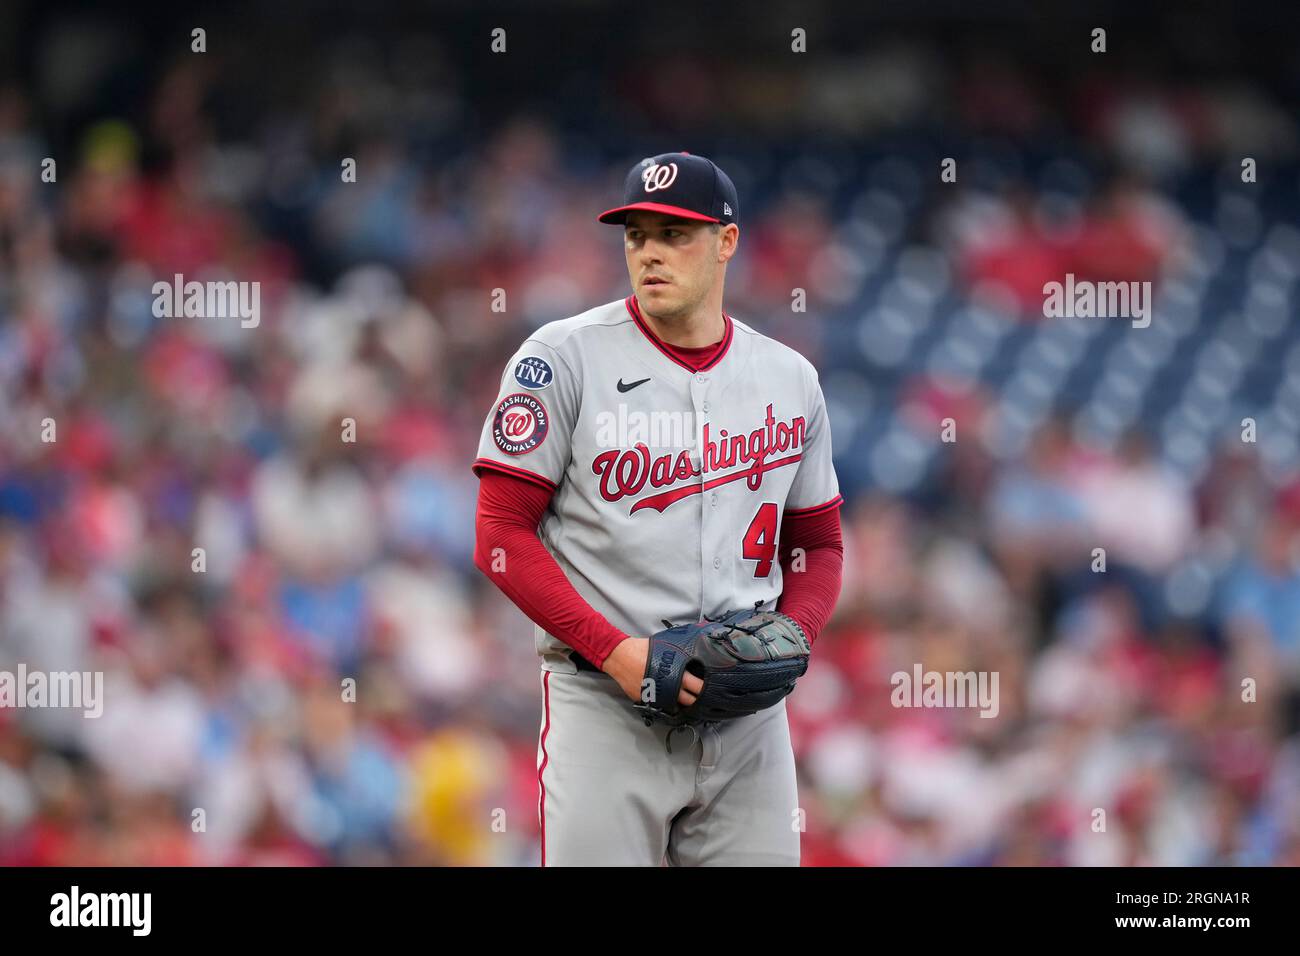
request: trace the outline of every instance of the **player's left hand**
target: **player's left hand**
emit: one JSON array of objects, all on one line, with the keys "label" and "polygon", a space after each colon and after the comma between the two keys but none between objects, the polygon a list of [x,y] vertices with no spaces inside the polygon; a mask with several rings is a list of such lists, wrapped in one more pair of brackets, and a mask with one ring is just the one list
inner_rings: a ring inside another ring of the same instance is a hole
[{"label": "player's left hand", "polygon": [[678,695],[678,701],[683,706],[689,706],[694,704],[703,688],[703,680],[692,674],[685,674],[682,681],[682,685]]},{"label": "player's left hand", "polygon": [[[637,638],[629,637],[616,646],[606,659],[602,669],[614,679],[633,702],[641,703],[650,642],[648,638]],[[678,690],[678,702],[684,707],[689,706],[695,702],[703,688],[703,679],[688,673],[683,678],[681,686]]]},{"label": "player's left hand", "polygon": [[801,626],[792,618],[778,611],[761,611],[755,608],[733,611],[689,625],[669,626],[651,637],[643,675],[651,693],[637,706],[648,724],[660,720],[675,724],[718,721],[749,715],[776,704],[790,693],[807,668],[811,646]]}]

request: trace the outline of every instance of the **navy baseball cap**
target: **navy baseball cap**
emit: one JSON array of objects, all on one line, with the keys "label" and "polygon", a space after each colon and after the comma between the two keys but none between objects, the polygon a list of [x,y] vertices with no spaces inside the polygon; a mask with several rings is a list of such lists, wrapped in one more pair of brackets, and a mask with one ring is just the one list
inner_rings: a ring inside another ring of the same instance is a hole
[{"label": "navy baseball cap", "polygon": [[625,184],[624,205],[605,211],[597,218],[600,222],[623,225],[628,211],[641,210],[663,213],[694,220],[727,224],[737,222],[738,204],[735,187],[726,173],[705,157],[682,152],[673,152],[643,159],[629,171]]}]

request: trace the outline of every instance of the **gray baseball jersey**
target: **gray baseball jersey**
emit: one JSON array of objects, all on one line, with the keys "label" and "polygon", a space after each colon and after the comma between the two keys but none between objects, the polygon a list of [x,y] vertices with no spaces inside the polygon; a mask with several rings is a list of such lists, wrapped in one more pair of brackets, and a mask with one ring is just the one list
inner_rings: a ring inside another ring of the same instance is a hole
[{"label": "gray baseball jersey", "polygon": [[[662,619],[683,623],[761,602],[770,609],[782,591],[782,572],[777,556],[783,516],[832,509],[840,500],[825,404],[815,369],[803,356],[725,314],[725,342],[708,366],[697,371],[674,357],[646,324],[634,295],[538,328],[506,365],[496,403],[486,417],[474,469],[496,468],[537,483],[556,492],[540,528],[541,539],[580,595],[621,631],[642,638],[662,629]],[[537,628],[537,651],[550,660],[571,650],[560,639]]]}]

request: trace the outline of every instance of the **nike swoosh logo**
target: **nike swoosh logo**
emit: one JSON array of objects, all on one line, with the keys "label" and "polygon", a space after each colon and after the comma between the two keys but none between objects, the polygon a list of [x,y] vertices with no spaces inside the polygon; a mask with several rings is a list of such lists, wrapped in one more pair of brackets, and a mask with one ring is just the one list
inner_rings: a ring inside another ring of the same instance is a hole
[{"label": "nike swoosh logo", "polygon": [[648,377],[631,383],[625,384],[620,378],[617,383],[617,390],[621,393],[625,393],[650,380]]}]

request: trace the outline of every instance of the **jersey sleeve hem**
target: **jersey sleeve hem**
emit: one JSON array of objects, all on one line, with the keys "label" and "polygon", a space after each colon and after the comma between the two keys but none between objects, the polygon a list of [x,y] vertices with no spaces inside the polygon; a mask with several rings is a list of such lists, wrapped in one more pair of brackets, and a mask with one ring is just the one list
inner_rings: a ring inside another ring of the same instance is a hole
[{"label": "jersey sleeve hem", "polygon": [[541,475],[518,467],[508,465],[485,458],[478,458],[472,463],[471,468],[475,475],[481,477],[482,469],[489,469],[534,483],[553,493],[559,487],[556,483]]},{"label": "jersey sleeve hem", "polygon": [[805,517],[818,515],[832,510],[840,506],[843,501],[842,495],[837,494],[836,496],[828,501],[821,504],[805,508],[792,509],[788,508],[783,512],[787,516],[792,516]]}]

